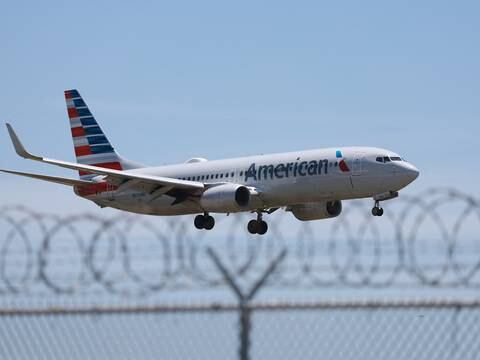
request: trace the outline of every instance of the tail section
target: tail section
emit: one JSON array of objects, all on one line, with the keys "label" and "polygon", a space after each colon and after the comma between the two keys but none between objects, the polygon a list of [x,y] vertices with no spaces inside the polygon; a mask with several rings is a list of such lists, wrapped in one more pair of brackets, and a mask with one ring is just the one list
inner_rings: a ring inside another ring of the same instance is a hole
[{"label": "tail section", "polygon": [[[86,104],[77,90],[66,90],[65,95],[66,102],[69,118],[77,163],[118,170],[125,170],[142,167],[140,164],[135,164],[120,157],[116,152],[108,139],[100,127]],[[88,180],[95,175],[80,171],[80,178],[83,180]]]}]

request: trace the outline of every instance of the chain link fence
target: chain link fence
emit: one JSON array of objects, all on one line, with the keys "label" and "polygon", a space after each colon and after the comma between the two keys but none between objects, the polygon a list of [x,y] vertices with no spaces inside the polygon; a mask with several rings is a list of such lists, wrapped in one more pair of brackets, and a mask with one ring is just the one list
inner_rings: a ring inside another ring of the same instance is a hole
[{"label": "chain link fence", "polygon": [[382,219],[373,218],[366,202],[349,202],[340,218],[302,224],[279,212],[269,217],[270,231],[265,237],[248,235],[245,230],[248,214],[218,219],[215,232],[199,232],[192,229],[191,217],[162,218],[122,215],[107,219],[96,214],[52,215],[17,206],[0,207],[0,359],[294,359],[479,359],[480,305],[478,290],[480,283],[480,243],[479,238],[480,204],[475,198],[452,189],[433,189],[417,197],[406,197],[384,206],[386,213]]},{"label": "chain link fence", "polygon": [[396,359],[480,359],[480,302],[451,302],[388,302],[378,303],[342,302],[299,304],[252,304],[248,309],[251,316],[251,336],[247,348],[243,347],[240,330],[241,308],[235,305],[229,306],[125,308],[86,309],[82,311],[55,311],[2,313],[0,317],[0,359],[215,359]]}]

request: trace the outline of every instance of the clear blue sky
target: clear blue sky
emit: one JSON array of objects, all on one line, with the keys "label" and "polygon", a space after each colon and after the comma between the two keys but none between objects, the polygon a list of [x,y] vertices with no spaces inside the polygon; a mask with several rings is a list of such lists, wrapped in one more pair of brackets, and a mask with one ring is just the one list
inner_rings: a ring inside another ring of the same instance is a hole
[{"label": "clear blue sky", "polygon": [[[415,193],[432,186],[453,186],[478,195],[479,162],[477,148],[480,125],[480,3],[476,1],[436,1],[309,1],[281,2],[277,1],[73,2],[5,2],[0,13],[0,121],[11,121],[33,152],[56,158],[74,160],[63,94],[63,89],[78,88],[117,149],[128,158],[150,164],[182,162],[193,156],[219,158],[251,154],[346,145],[368,145],[384,147],[400,153],[420,168],[421,176],[408,192]],[[33,207],[45,206],[50,209],[95,208],[86,202],[75,199],[68,188],[0,174],[1,204],[23,202]],[[22,160],[14,155],[5,130],[0,130],[0,167],[74,176],[72,172]]]}]

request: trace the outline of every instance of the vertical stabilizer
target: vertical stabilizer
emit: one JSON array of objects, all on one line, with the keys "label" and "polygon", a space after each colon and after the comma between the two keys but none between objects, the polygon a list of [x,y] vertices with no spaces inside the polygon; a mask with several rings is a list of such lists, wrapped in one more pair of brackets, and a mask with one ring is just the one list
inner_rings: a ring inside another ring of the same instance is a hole
[{"label": "vertical stabilizer", "polygon": [[[71,130],[77,162],[81,164],[93,165],[99,167],[120,170],[124,170],[141,167],[142,166],[123,159],[117,154],[112,145],[102,130],[83,99],[77,90],[66,90],[65,96],[68,114],[70,121]],[[92,174],[80,172],[80,179],[87,180],[91,178]]]}]

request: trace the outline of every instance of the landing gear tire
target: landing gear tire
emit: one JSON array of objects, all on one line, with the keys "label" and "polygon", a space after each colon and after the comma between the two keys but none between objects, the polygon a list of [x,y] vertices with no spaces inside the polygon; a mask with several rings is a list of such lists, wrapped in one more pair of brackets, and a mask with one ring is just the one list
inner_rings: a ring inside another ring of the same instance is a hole
[{"label": "landing gear tire", "polygon": [[213,217],[211,216],[206,216],[204,219],[204,228],[205,230],[209,230],[213,229],[214,225],[215,225],[215,221]]},{"label": "landing gear tire", "polygon": [[378,207],[374,207],[373,209],[372,207],[372,215],[375,216],[382,216],[384,212],[383,208]]},{"label": "landing gear tire", "polygon": [[197,215],[195,218],[194,223],[195,227],[200,230],[203,229],[204,229],[205,219],[206,218],[202,215]]},{"label": "landing gear tire", "polygon": [[257,233],[260,235],[264,235],[268,230],[268,225],[265,221],[261,220],[263,221],[258,222],[258,229]]},{"label": "landing gear tire", "polygon": [[254,234],[264,235],[268,230],[268,225],[265,221],[261,220],[250,220],[247,227],[249,233]]},{"label": "landing gear tire", "polygon": [[195,227],[200,230],[201,229],[209,230],[213,229],[214,225],[215,225],[215,221],[213,217],[209,215],[197,215],[195,218],[194,223]]},{"label": "landing gear tire", "polygon": [[253,234],[257,234],[258,222],[257,220],[252,220],[248,222],[247,228],[249,232],[249,233]]}]

